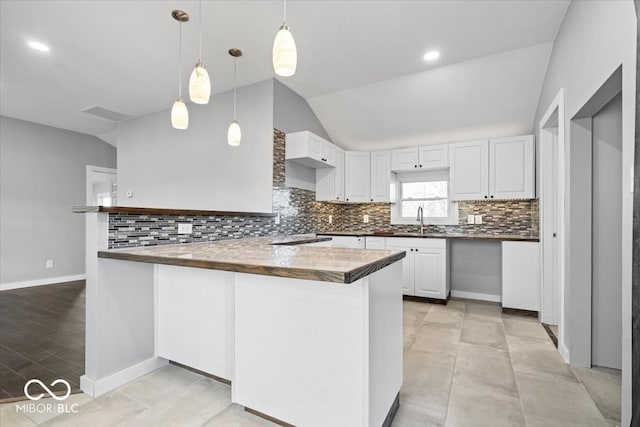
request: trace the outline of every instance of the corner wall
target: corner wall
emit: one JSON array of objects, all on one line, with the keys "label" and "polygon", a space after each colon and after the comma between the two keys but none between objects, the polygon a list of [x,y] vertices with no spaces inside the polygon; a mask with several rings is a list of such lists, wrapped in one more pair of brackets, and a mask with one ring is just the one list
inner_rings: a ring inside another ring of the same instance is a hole
[{"label": "corner wall", "polygon": [[[96,137],[2,116],[0,120],[0,279],[1,289],[23,282],[46,282],[50,279],[61,277],[63,281],[72,276],[85,275],[85,228],[84,215],[71,213],[71,206],[86,204],[86,164],[116,168],[116,149]],[[54,261],[54,269],[45,269],[45,262],[48,258]]]}]

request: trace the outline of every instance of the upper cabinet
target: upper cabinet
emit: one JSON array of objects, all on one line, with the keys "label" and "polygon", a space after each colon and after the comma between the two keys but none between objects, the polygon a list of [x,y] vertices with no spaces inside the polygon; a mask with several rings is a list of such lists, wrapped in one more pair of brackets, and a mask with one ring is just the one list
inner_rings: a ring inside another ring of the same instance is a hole
[{"label": "upper cabinet", "polygon": [[412,171],[423,169],[444,168],[449,166],[448,155],[448,147],[446,144],[434,145],[391,150],[392,161],[391,170],[395,172]]},{"label": "upper cabinet", "polygon": [[488,156],[488,151],[489,145],[487,140],[450,144],[449,147],[451,166],[450,183],[452,200],[475,200],[488,198],[488,169],[489,165]]},{"label": "upper cabinet", "polygon": [[371,152],[370,157],[370,202],[390,202],[391,200],[390,190],[391,182],[391,151],[379,151],[377,152]]},{"label": "upper cabinet", "polygon": [[286,134],[286,152],[285,159],[293,161],[312,168],[326,168],[335,166],[336,151],[338,147],[322,138],[308,131],[301,131]]},{"label": "upper cabinet", "polygon": [[523,136],[449,144],[449,152],[451,167],[451,200],[506,199],[529,199],[534,197],[534,158],[535,154],[534,140],[532,134]]},{"label": "upper cabinet", "polygon": [[370,152],[363,152],[345,151],[345,201],[352,202],[370,202],[370,185],[371,181],[370,170]]},{"label": "upper cabinet", "polygon": [[535,151],[533,134],[518,137],[491,139],[489,143],[489,198],[504,199],[511,199],[534,198],[534,184],[535,178],[534,163]]},{"label": "upper cabinet", "polygon": [[345,179],[345,151],[338,147],[335,147],[334,157],[335,155],[335,168],[322,168],[316,169],[316,201],[344,201]]}]

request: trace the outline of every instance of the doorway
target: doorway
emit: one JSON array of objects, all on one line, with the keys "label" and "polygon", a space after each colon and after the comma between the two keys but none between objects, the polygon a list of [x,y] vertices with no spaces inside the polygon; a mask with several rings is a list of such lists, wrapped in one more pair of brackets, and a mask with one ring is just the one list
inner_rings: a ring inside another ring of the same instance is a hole
[{"label": "doorway", "polygon": [[540,319],[542,323],[557,327],[558,349],[565,361],[569,362],[569,353],[565,330],[566,321],[565,314],[565,254],[564,250],[565,246],[564,207],[565,193],[564,166],[565,162],[564,97],[564,91],[561,89],[549,107],[539,124],[540,148],[540,205],[541,217],[540,230],[542,269],[541,304]]},{"label": "doorway", "polygon": [[98,166],[86,165],[86,202],[87,206],[117,206],[117,170]]}]

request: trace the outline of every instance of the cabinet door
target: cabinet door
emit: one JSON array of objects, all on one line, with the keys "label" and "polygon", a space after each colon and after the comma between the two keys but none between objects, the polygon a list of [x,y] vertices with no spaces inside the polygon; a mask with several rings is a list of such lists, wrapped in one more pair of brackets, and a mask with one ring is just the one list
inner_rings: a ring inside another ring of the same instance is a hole
[{"label": "cabinet door", "polygon": [[451,200],[476,200],[488,198],[488,140],[450,144],[449,151],[449,156],[451,167]]},{"label": "cabinet door", "polygon": [[340,201],[344,200],[344,150],[335,147],[335,168],[320,168],[316,169],[316,201]]},{"label": "cabinet door", "polygon": [[335,152],[335,200],[343,201],[345,198],[345,151],[340,148],[336,147]]},{"label": "cabinet door", "polygon": [[446,264],[446,253],[445,249],[437,248],[416,248],[413,255],[414,259],[415,281],[414,288],[416,296],[441,299],[446,299],[446,274],[445,270]]},{"label": "cabinet door", "polygon": [[390,202],[391,158],[390,151],[371,152],[371,172],[370,183],[371,181],[370,201],[375,202]]},{"label": "cabinet door", "polygon": [[410,147],[412,148],[399,149],[391,151],[392,161],[391,167],[392,171],[405,171],[414,170],[418,169],[419,159],[419,154],[418,147]]},{"label": "cabinet door", "polygon": [[435,145],[419,147],[419,168],[425,169],[436,168],[444,168],[449,166],[448,155],[448,145],[444,144],[439,145]]},{"label": "cabinet door", "polygon": [[335,166],[335,161],[336,149],[337,147],[331,143],[327,141],[324,141],[322,147],[322,158],[324,162],[331,166]]},{"label": "cabinet door", "polygon": [[503,307],[525,310],[540,311],[540,271],[541,267],[540,256],[540,244],[537,242],[514,242],[506,241],[502,243],[502,303]]},{"label": "cabinet door", "polygon": [[388,239],[386,243],[386,249],[393,251],[406,251],[406,256],[401,260],[402,264],[402,291],[404,295],[414,295],[414,254],[413,249],[402,245],[393,244],[393,239]]},{"label": "cabinet door", "polygon": [[534,139],[533,135],[526,135],[517,137],[507,138],[491,139],[489,143],[489,157],[490,161],[489,170],[489,197],[498,199],[527,198],[534,198],[534,158],[535,154]]},{"label": "cabinet door", "polygon": [[308,147],[309,158],[310,157],[314,159],[322,161],[323,157],[323,150],[324,140],[310,133],[309,132]]},{"label": "cabinet door", "polygon": [[345,200],[352,202],[370,202],[370,152],[355,152],[347,151],[345,154]]}]

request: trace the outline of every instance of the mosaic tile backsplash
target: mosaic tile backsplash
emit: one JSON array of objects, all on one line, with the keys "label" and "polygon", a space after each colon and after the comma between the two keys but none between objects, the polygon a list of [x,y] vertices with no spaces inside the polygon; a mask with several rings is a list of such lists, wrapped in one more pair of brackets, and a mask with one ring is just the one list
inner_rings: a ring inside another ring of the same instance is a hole
[{"label": "mosaic tile backsplash", "polygon": [[[415,232],[419,230],[419,225],[390,225],[390,205],[383,203],[351,204],[340,204],[315,201],[315,192],[296,188],[285,187],[285,134],[274,129],[273,154],[273,212],[279,216],[279,225],[273,217],[229,216],[192,216],[109,214],[109,248],[198,242],[286,234],[319,232],[392,230],[399,232]],[[438,226],[431,225],[427,227],[428,232],[467,233],[476,234],[513,234],[527,236],[538,236],[538,200],[516,200],[512,201],[478,201],[458,203],[460,224],[456,225]],[[188,235],[177,234],[178,223],[192,223],[194,234]],[[483,224],[466,225],[467,214],[483,215]],[[363,223],[362,219],[365,214],[369,215],[369,223]]]}]

